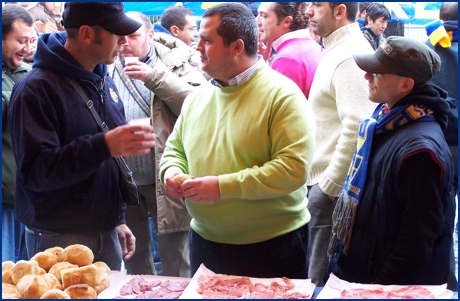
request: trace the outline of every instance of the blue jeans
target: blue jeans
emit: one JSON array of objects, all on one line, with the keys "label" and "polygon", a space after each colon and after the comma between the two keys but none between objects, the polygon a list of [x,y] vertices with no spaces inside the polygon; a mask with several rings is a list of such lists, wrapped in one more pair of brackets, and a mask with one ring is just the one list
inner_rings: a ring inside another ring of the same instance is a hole
[{"label": "blue jeans", "polygon": [[244,245],[226,244],[209,241],[203,238],[190,228],[189,235],[191,278],[202,263],[209,269],[218,274],[236,275],[261,278],[266,278],[287,277],[293,279],[308,279],[308,261],[307,257],[309,229],[307,224],[300,228],[284,235],[262,242]]},{"label": "blue jeans", "polygon": [[28,260],[28,259],[25,241],[25,231],[24,225],[15,220],[14,214],[14,210],[12,207],[2,206],[2,261],[11,261],[16,262],[19,260]]},{"label": "blue jeans", "polygon": [[78,234],[60,233],[26,227],[25,228],[26,236],[25,234],[27,251],[30,257],[39,252],[55,246],[59,246],[63,248],[73,244],[81,244],[87,246],[93,251],[94,257],[94,262],[99,261],[103,261],[113,270],[121,270],[122,254],[117,232],[115,228],[113,230],[102,232],[84,233]]}]

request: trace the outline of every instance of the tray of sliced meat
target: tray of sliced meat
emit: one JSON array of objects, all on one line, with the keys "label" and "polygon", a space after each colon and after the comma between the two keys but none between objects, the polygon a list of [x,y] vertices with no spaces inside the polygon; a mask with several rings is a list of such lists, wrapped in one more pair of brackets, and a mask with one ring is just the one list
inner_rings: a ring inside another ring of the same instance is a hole
[{"label": "tray of sliced meat", "polygon": [[453,296],[453,292],[445,288],[448,286],[446,284],[437,286],[417,285],[408,285],[404,286],[398,285],[388,285],[366,284],[352,283],[343,280],[331,273],[329,278],[324,287],[318,295],[316,299],[449,299]]},{"label": "tray of sliced meat", "polygon": [[190,281],[190,278],[168,277],[164,276],[142,275],[126,275],[126,270],[113,273],[108,277],[111,281],[111,286],[98,295],[98,299],[177,299],[180,297]]},{"label": "tray of sliced meat", "polygon": [[241,276],[216,274],[202,265],[201,265],[179,299],[310,299],[314,293],[315,286],[310,279],[306,279],[272,278],[256,278]]}]

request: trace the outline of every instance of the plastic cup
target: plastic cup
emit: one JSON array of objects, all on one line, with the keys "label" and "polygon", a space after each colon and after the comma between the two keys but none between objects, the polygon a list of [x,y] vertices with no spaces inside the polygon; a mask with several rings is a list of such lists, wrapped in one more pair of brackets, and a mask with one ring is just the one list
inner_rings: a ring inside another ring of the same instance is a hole
[{"label": "plastic cup", "polygon": [[139,61],[139,57],[126,57],[124,58],[125,64],[129,64],[130,63]]}]

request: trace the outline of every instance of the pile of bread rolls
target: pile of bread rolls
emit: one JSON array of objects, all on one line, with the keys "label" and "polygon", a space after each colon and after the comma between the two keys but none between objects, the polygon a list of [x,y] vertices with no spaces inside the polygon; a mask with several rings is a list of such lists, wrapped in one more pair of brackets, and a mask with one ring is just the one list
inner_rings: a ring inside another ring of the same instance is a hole
[{"label": "pile of bread rolls", "polygon": [[64,249],[60,247],[50,248],[42,252],[35,254],[29,261],[21,260],[15,264],[11,261],[2,262],[2,299],[18,298],[25,299],[96,299],[97,295],[110,285],[109,276],[110,268],[103,262],[93,262],[94,258],[93,252],[88,247],[78,244],[68,246]]}]

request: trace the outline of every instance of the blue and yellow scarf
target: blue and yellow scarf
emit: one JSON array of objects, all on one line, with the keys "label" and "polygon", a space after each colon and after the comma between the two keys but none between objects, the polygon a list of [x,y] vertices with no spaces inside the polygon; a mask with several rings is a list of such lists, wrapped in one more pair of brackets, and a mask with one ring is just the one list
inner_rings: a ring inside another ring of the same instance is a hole
[{"label": "blue and yellow scarf", "polygon": [[398,107],[389,110],[386,104],[381,104],[377,108],[371,118],[365,119],[360,125],[358,131],[357,145],[352,160],[348,173],[343,191],[335,206],[332,218],[333,224],[331,241],[328,250],[328,255],[332,256],[334,252],[334,248],[335,240],[338,239],[344,247],[344,254],[347,254],[352,235],[357,210],[361,200],[366,179],[368,163],[374,135],[379,135],[393,130],[408,124],[416,122],[430,122],[435,121],[433,113],[429,108],[417,104]]}]

